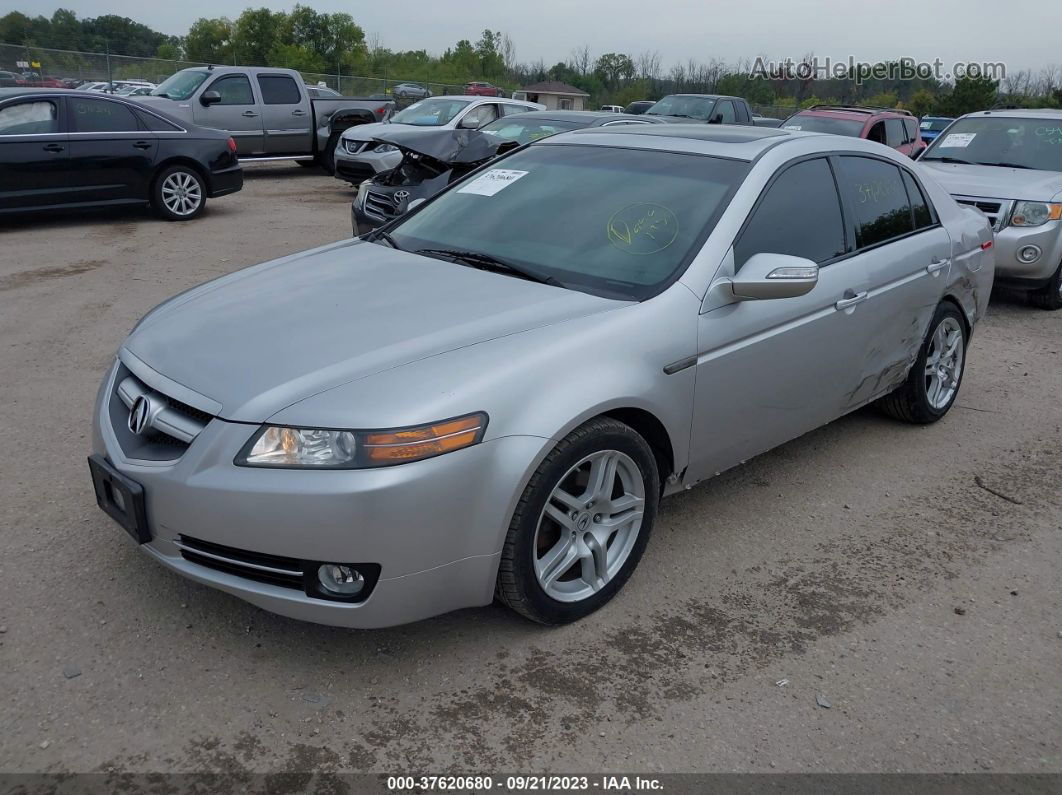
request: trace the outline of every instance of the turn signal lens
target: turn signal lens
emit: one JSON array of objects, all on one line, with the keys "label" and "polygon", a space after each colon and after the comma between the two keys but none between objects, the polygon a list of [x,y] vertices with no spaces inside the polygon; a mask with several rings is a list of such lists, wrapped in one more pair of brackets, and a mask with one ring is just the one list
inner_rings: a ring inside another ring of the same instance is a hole
[{"label": "turn signal lens", "polygon": [[363,443],[365,452],[369,461],[379,463],[393,463],[413,461],[457,450],[473,445],[481,439],[486,423],[486,415],[475,414],[464,417],[424,426],[388,432],[375,432],[366,434]]}]

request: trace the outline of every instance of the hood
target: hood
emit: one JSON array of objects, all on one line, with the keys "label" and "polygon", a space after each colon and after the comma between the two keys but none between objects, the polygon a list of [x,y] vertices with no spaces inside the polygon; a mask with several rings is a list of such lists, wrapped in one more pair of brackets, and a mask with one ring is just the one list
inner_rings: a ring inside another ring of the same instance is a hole
[{"label": "hood", "polygon": [[408,152],[427,157],[448,165],[470,164],[477,163],[495,156],[499,147],[503,142],[495,136],[468,129],[438,129],[410,128],[405,125],[388,125],[394,129],[387,129],[375,135],[373,140],[395,146],[404,153]]},{"label": "hood", "polygon": [[416,130],[421,130],[425,128],[412,125],[387,122],[378,122],[374,123],[356,125],[345,130],[341,135],[341,139],[346,140],[367,141],[371,141],[380,133],[387,130],[409,129]]},{"label": "hood", "polygon": [[1020,200],[1051,201],[1062,189],[1062,173],[1050,171],[1028,170],[991,166],[956,164],[918,160],[918,165],[935,179],[949,194],[989,198]]},{"label": "hood", "polygon": [[126,340],[123,347],[159,373],[222,405],[222,419],[261,423],[281,409],[325,390],[455,349],[621,306],[619,302],[395,250],[355,239],[237,272],[178,296],[151,312]]},{"label": "hood", "polygon": [[130,101],[143,104],[155,111],[170,115],[183,120],[192,121],[192,107],[190,101],[178,101],[164,97],[142,95],[133,97],[125,97]]}]

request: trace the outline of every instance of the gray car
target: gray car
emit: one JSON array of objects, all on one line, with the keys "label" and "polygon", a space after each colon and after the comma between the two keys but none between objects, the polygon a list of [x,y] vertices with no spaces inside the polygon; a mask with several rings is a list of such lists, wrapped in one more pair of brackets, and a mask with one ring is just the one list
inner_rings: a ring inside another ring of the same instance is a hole
[{"label": "gray car", "polygon": [[947,414],[960,388],[971,331],[985,311],[994,272],[991,230],[983,214],[959,206],[911,161],[877,144],[834,136],[754,128],[656,125],[574,131],[546,138],[487,165],[369,238],[343,241],[236,272],[183,293],[149,312],[124,341],[98,392],[90,467],[99,504],[162,566],[280,614],[332,625],[381,628],[499,599],[533,620],[556,624],[581,618],[610,600],[631,575],[649,541],[661,496],[682,490],[873,401],[901,420],[930,424]]},{"label": "gray car", "polygon": [[391,90],[391,94],[396,100],[415,99],[423,99],[432,96],[432,92],[424,86],[414,83],[402,83],[394,86]]},{"label": "gray car", "polygon": [[1037,305],[1050,310],[1062,310],[1062,109],[987,111],[967,115],[951,123],[918,160],[961,203],[983,211],[994,226],[998,280],[1001,285],[1026,291]]}]

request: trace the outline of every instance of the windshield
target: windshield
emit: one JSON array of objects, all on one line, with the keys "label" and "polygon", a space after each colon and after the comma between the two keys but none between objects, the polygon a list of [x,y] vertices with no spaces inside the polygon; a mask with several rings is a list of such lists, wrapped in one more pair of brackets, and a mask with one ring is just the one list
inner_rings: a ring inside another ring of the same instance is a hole
[{"label": "windshield", "polygon": [[676,278],[711,230],[750,168],[746,162],[689,154],[592,146],[539,144],[518,152],[460,182],[388,231],[404,250],[445,249],[478,252],[556,280],[565,286],[604,296],[640,300],[656,294]]},{"label": "windshield", "polygon": [[827,133],[860,138],[864,125],[863,121],[798,114],[787,120],[783,125],[783,129],[792,130]]},{"label": "windshield", "polygon": [[389,120],[393,123],[399,123],[420,126],[442,126],[452,120],[460,111],[468,105],[468,100],[438,99],[428,99],[417,102],[396,114]]},{"label": "windshield", "polygon": [[206,70],[184,70],[173,75],[164,81],[150,93],[154,96],[161,96],[176,100],[187,100],[207,78],[210,73]]},{"label": "windshield", "polygon": [[561,121],[542,119],[522,119],[518,116],[514,116],[497,120],[480,128],[479,132],[493,135],[504,141],[514,141],[523,144],[561,132],[580,128],[586,125],[568,120]]},{"label": "windshield", "polygon": [[1039,118],[975,117],[956,121],[948,128],[948,132],[938,137],[924,153],[920,160],[949,160],[981,165],[993,165],[1062,172],[1062,118]]},{"label": "windshield", "polygon": [[704,121],[708,120],[716,100],[711,98],[681,95],[669,95],[658,101],[646,110],[646,114],[685,117]]},{"label": "windshield", "polygon": [[952,119],[948,118],[926,118],[921,121],[920,128],[923,131],[938,132],[942,131],[951,123]]}]

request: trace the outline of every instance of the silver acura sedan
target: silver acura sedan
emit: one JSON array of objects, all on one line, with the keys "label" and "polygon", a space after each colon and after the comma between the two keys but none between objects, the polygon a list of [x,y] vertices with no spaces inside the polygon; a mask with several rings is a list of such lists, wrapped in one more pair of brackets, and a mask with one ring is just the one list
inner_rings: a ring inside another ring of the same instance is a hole
[{"label": "silver acura sedan", "polygon": [[378,232],[248,268],[187,291],[147,313],[124,342],[98,393],[90,468],[99,504],[161,565],[274,612],[315,622],[352,627],[385,627],[499,599],[528,618],[548,624],[577,620],[607,603],[631,576],[649,541],[660,499],[874,401],[899,420],[930,424],[946,415],[960,388],[971,331],[986,309],[994,272],[991,228],[981,212],[959,206],[910,160],[881,145],[856,139],[771,129],[668,126],[579,130],[538,141],[486,166]]}]

